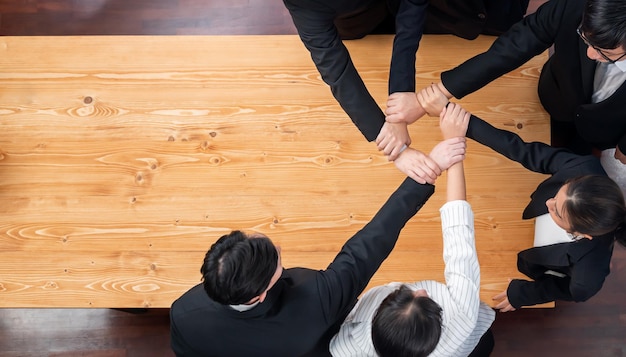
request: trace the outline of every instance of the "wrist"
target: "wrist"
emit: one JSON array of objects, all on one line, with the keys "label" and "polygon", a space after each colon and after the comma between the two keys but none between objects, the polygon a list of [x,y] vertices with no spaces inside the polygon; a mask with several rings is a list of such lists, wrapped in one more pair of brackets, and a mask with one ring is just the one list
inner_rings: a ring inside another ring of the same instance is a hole
[{"label": "wrist", "polygon": [[442,82],[438,82],[437,85],[437,86],[442,93],[449,99],[451,99],[453,96],[445,87]]}]

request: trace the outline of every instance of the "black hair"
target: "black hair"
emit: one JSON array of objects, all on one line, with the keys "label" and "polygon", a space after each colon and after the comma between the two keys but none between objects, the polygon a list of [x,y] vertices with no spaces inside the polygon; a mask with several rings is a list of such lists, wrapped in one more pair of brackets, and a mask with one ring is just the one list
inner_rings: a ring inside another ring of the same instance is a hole
[{"label": "black hair", "polygon": [[615,49],[619,47],[626,49],[626,1],[622,0],[588,0],[585,6],[581,24],[581,29],[588,41],[596,47],[604,49]]},{"label": "black hair", "polygon": [[441,336],[442,326],[442,309],[435,301],[425,296],[415,296],[413,290],[409,289],[406,285],[402,285],[384,299],[375,313],[372,323],[372,339],[374,347],[380,357],[417,357],[428,356],[436,347]]},{"label": "black hair", "polygon": [[613,180],[606,176],[596,175],[585,175],[567,181],[566,198],[563,204],[563,209],[567,214],[571,231],[594,236],[599,236],[612,232],[616,232],[616,240],[621,244],[626,246],[621,229],[617,232],[618,228],[623,227],[626,219],[626,207],[623,194],[620,188]]},{"label": "black hair", "polygon": [[260,295],[267,289],[276,271],[278,263],[278,253],[276,248],[269,238],[264,236],[258,237],[249,237],[241,231],[234,231],[219,238],[210,248],[206,254],[200,271],[203,276],[203,287],[210,298],[219,303],[227,305],[243,304]]}]

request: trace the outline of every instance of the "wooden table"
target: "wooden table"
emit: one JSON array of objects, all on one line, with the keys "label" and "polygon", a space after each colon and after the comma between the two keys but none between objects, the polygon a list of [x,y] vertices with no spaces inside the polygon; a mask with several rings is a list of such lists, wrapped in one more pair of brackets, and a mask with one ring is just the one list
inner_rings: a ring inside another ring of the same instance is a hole
[{"label": "wooden table", "polygon": [[[347,239],[367,222],[402,180],[404,176],[359,133],[331,95],[297,36],[115,36],[83,37],[1,37],[0,42],[0,298],[0,307],[168,307],[175,298],[200,281],[199,267],[208,248],[220,236],[234,229],[264,232],[282,247],[284,265],[324,269]],[[516,269],[516,253],[532,245],[533,222],[521,220],[521,212],[542,175],[533,174],[470,140],[466,161],[469,199],[475,211],[477,244],[482,271],[482,297],[486,301],[506,287],[508,279],[522,276]],[[536,84],[545,54],[461,101],[466,108],[497,126],[515,131],[528,140],[549,141],[549,122],[537,99]],[[435,195],[405,228],[394,252],[369,284],[443,278],[441,231],[438,210],[445,200],[445,180],[440,180]],[[488,48],[492,36],[469,41],[447,36],[424,36],[417,57],[417,88],[438,80],[439,73]],[[371,36],[363,40],[348,42],[352,57],[373,96],[384,107],[392,40],[391,36]],[[413,146],[429,151],[440,138],[436,118],[424,118],[411,126]]]}]

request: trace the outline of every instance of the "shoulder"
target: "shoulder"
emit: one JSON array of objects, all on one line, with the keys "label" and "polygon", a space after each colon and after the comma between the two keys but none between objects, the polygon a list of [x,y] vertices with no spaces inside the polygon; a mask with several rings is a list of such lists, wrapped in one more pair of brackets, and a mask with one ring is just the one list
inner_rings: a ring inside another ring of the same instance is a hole
[{"label": "shoulder", "polygon": [[572,244],[568,253],[571,259],[576,261],[587,260],[591,266],[603,267],[604,265],[608,265],[612,256],[614,241],[613,236],[613,232],[601,236],[593,237],[593,239],[582,239]]},{"label": "shoulder", "polygon": [[[596,157],[592,155],[584,155],[584,156],[572,154],[569,158],[563,161],[562,164],[554,174],[553,177],[565,176],[560,178],[563,180],[574,177],[585,175],[606,175],[605,171],[602,167],[600,160]],[[551,178],[547,180],[553,179]]]},{"label": "shoulder", "polygon": [[191,318],[200,311],[214,310],[217,305],[215,302],[210,299],[204,290],[202,284],[198,284],[185,293],[171,304],[170,316],[174,320]]}]

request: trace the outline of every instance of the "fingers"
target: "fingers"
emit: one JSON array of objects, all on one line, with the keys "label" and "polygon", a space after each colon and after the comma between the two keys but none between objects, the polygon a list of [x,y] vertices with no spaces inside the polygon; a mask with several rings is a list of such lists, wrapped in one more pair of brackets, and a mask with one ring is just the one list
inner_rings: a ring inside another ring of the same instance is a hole
[{"label": "fingers", "polygon": [[466,135],[471,114],[461,106],[455,103],[450,102],[446,108],[441,112],[440,119],[440,128],[445,139],[446,138]]},{"label": "fingers", "polygon": [[410,167],[404,171],[402,167],[398,166],[397,166],[403,173],[415,181],[420,184],[424,184],[428,183],[432,184],[435,182],[429,182],[424,178],[422,176],[420,172],[414,168]]},{"label": "fingers", "polygon": [[389,161],[395,161],[399,155],[410,143],[406,144],[392,139],[392,138],[387,137],[382,139],[377,145],[378,150],[383,152],[387,156]]},{"label": "fingers", "polygon": [[457,136],[459,137],[453,137],[445,140],[446,143],[451,146],[460,146],[465,147],[466,145],[466,138],[461,136]]},{"label": "fingers", "polygon": [[428,156],[424,156],[421,163],[415,166],[415,171],[417,171],[422,179],[426,180],[429,183],[433,184],[441,173],[441,169],[437,163],[433,159]]},{"label": "fingers", "polygon": [[415,180],[417,182],[423,184],[425,183],[434,184],[436,180],[437,176],[431,171],[424,170],[424,168],[422,167],[417,166],[409,170],[409,174],[408,176]]},{"label": "fingers", "polygon": [[491,299],[495,300],[500,302],[494,306],[495,309],[499,310],[501,312],[505,312],[514,311],[516,310],[510,303],[508,299],[507,292],[507,290],[504,291],[496,295]]},{"label": "fingers", "polygon": [[444,106],[439,116],[440,117],[439,124],[440,128],[445,124],[444,121],[445,116],[446,118],[447,109],[449,105],[445,106]]},{"label": "fingers", "polygon": [[376,137],[376,142],[378,150],[384,152],[385,149],[388,145],[391,139],[388,135],[383,135],[382,130],[381,132],[377,138]]},{"label": "fingers", "polygon": [[447,119],[451,120],[456,118],[459,114],[462,108],[461,106],[455,103],[451,103],[447,106],[446,115],[447,113],[446,118]]},{"label": "fingers", "polygon": [[391,114],[387,112],[386,113],[385,121],[387,122],[394,123],[398,123],[403,122],[405,121],[404,116],[404,115],[400,113],[395,113]]},{"label": "fingers", "polygon": [[491,299],[493,300],[501,300],[507,297],[506,292],[506,290],[496,295]]},{"label": "fingers", "polygon": [[[448,106],[448,111],[447,111],[450,115],[451,119],[453,119],[457,122],[462,122],[466,120],[468,121],[469,119],[469,113],[465,111],[465,109],[460,105],[456,103],[450,103]],[[468,118],[466,119],[465,117],[467,114]]]},{"label": "fingers", "polygon": [[[494,308],[500,311],[500,312],[504,312],[515,311],[515,307],[514,309],[510,304],[507,304],[505,305],[501,303]],[[505,306],[500,306],[500,305],[504,305]]]},{"label": "fingers", "polygon": [[465,159],[466,149],[466,139],[463,137],[455,137],[441,141],[430,152],[429,156],[437,165],[441,171],[445,171],[454,164]]},{"label": "fingers", "polygon": [[416,96],[418,101],[430,116],[436,116],[448,102],[448,98],[439,88],[437,84],[432,84],[424,88],[418,92]]},{"label": "fingers", "polygon": [[400,146],[393,146],[391,151],[388,155],[388,160],[391,161],[395,161],[399,155],[402,151],[404,147],[404,145]]},{"label": "fingers", "polygon": [[419,183],[428,183],[433,184],[438,176],[434,172],[434,171],[427,166],[421,164],[416,165],[412,165],[408,170],[408,176],[412,178]]}]

